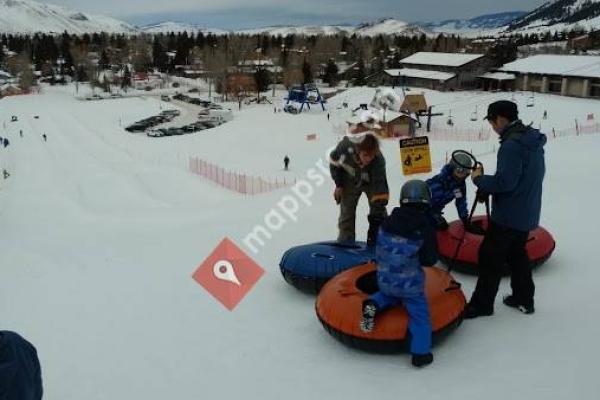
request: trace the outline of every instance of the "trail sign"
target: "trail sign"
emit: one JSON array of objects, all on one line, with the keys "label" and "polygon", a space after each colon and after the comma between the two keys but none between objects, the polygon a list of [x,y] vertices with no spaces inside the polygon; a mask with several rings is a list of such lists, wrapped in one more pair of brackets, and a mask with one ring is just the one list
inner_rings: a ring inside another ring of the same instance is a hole
[{"label": "trail sign", "polygon": [[400,140],[400,153],[403,171],[403,175],[411,175],[415,174],[428,173],[432,171],[432,164],[428,137],[424,136],[408,139]]}]

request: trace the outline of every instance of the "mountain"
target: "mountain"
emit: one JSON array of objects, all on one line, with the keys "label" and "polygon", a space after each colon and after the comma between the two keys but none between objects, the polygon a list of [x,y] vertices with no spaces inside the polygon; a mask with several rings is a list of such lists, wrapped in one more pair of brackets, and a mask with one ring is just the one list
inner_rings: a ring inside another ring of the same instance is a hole
[{"label": "mountain", "polygon": [[437,22],[419,23],[419,26],[433,33],[440,33],[455,34],[469,37],[478,36],[492,32],[501,30],[510,24],[516,19],[528,13],[523,11],[514,11],[512,12],[506,12],[502,13],[488,14],[469,19],[453,19]]},{"label": "mountain", "polygon": [[275,26],[269,27],[238,30],[235,33],[252,35],[257,34],[264,34],[272,36],[276,36],[281,35],[281,36],[294,35],[333,35],[345,33],[349,33],[355,29],[351,26],[324,25],[326,26]]},{"label": "mountain", "polygon": [[195,33],[201,32],[204,34],[212,34],[219,35],[228,34],[229,32],[225,30],[219,29],[208,28],[193,24],[169,21],[155,24],[139,27],[139,31],[147,33],[184,33],[182,32]]},{"label": "mountain", "polygon": [[360,25],[352,32],[360,36],[376,36],[382,34],[394,35],[401,36],[405,35],[407,36],[420,35],[425,33],[425,31],[416,25],[390,18],[386,18],[376,22]]},{"label": "mountain", "polygon": [[33,33],[38,32],[53,33],[60,33],[66,31],[77,34],[105,31],[119,33],[136,33],[136,28],[124,22],[108,17],[89,14],[68,9],[64,7],[28,0],[0,0],[0,33]]},{"label": "mountain", "polygon": [[362,24],[357,26],[345,25],[307,26],[279,26],[263,28],[249,29],[236,31],[236,33],[249,34],[267,34],[273,36],[279,35],[284,36],[293,34],[298,35],[325,35],[346,34],[350,35],[355,34],[359,36],[376,36],[381,34],[394,35],[419,35],[425,32],[420,28],[414,25],[391,18],[387,18],[375,22]]},{"label": "mountain", "polygon": [[529,13],[519,18],[509,25],[508,31],[525,33],[568,30],[577,28],[590,29],[600,29],[600,0],[556,0],[558,1],[548,2]]}]

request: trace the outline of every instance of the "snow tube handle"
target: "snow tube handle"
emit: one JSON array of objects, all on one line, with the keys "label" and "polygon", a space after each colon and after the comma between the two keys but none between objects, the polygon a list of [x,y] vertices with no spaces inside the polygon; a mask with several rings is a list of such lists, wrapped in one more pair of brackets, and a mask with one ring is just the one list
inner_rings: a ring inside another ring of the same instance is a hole
[{"label": "snow tube handle", "polygon": [[452,279],[449,284],[448,288],[445,289],[445,292],[448,292],[456,290],[460,290],[462,286],[459,282],[453,279]]},{"label": "snow tube handle", "polygon": [[331,260],[335,258],[335,256],[328,254],[321,253],[315,252],[316,253],[312,253],[311,256],[313,258],[324,258],[329,259]]}]

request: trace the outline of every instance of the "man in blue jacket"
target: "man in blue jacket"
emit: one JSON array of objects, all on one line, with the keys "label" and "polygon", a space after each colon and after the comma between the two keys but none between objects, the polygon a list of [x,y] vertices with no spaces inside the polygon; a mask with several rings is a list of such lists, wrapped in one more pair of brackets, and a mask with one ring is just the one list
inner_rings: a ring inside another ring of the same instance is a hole
[{"label": "man in blue jacket", "polygon": [[486,118],[500,137],[500,146],[497,157],[497,169],[495,175],[484,175],[481,167],[474,171],[471,178],[480,191],[492,195],[492,206],[491,221],[479,251],[479,266],[480,272],[476,287],[465,313],[465,318],[474,318],[493,314],[495,297],[499,286],[503,266],[507,263],[510,267],[512,294],[504,298],[504,304],[517,309],[526,314],[534,313],[534,295],[535,289],[526,248],[529,232],[537,228],[540,220],[543,180],[545,173],[544,146],[546,142],[546,136],[530,126],[525,126],[518,118],[518,112],[516,104],[509,101],[498,101],[489,106]]},{"label": "man in blue jacket", "polygon": [[31,344],[19,335],[13,332],[7,331],[0,331],[0,400],[38,400],[42,399],[43,391],[42,385],[41,370],[36,350]]}]

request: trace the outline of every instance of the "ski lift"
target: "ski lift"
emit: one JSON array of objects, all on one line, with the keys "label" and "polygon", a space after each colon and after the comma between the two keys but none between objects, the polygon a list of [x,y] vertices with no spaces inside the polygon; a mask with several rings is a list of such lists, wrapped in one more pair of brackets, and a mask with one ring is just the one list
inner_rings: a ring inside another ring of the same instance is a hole
[{"label": "ski lift", "polygon": [[478,119],[478,109],[476,105],[475,110],[471,115],[471,116],[470,120],[473,121],[477,121]]},{"label": "ski lift", "polygon": [[529,98],[527,105],[527,107],[534,107],[535,103],[535,99],[533,91],[531,95]]}]

